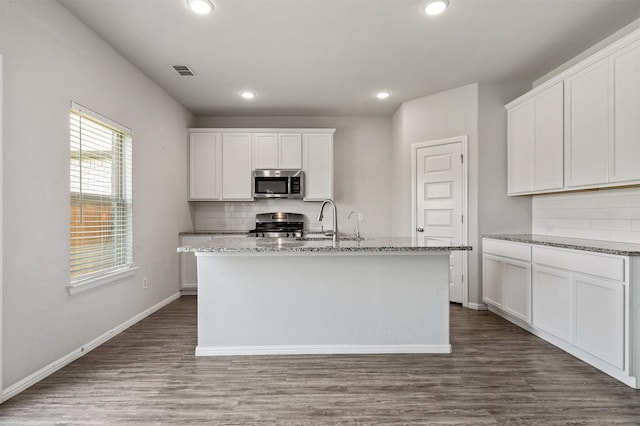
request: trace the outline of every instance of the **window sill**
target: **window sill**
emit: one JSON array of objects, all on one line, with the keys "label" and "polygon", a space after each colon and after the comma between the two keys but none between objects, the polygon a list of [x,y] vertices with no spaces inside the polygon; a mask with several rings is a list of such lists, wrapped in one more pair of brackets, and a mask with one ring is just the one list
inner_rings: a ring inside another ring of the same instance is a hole
[{"label": "window sill", "polygon": [[67,290],[69,295],[75,295],[113,282],[119,280],[133,276],[138,268],[137,266],[128,268],[112,272],[108,274],[77,281],[67,285]]}]

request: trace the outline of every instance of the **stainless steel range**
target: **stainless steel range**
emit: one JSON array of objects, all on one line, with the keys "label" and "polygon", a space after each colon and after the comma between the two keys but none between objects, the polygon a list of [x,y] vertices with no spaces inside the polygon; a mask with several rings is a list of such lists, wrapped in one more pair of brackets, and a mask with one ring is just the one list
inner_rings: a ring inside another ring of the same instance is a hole
[{"label": "stainless steel range", "polygon": [[256,225],[255,229],[249,231],[248,235],[255,237],[284,238],[303,238],[304,215],[296,213],[275,212],[273,213],[262,213],[256,215]]}]

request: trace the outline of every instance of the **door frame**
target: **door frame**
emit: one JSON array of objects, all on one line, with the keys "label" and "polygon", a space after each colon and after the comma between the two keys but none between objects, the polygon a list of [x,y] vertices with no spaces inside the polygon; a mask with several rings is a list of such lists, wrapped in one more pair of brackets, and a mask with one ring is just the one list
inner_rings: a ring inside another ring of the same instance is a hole
[{"label": "door frame", "polygon": [[3,320],[2,322],[3,314],[3,277],[4,273],[3,268],[3,243],[4,239],[3,228],[3,201],[4,197],[3,176],[3,152],[4,148],[3,143],[3,60],[2,54],[0,54],[0,403],[4,402],[3,369]]},{"label": "door frame", "polygon": [[[463,159],[462,166],[462,183],[463,201],[462,205],[463,225],[462,227],[463,237],[462,245],[468,245],[468,229],[469,225],[468,210],[468,135],[462,135],[453,137],[414,143],[411,146],[411,189],[412,187],[411,206],[412,217],[411,224],[411,234],[414,239],[417,226],[417,201],[416,203],[417,189],[416,185],[417,177],[417,151],[422,148],[461,143]],[[462,250],[463,288],[463,294],[462,307],[468,307],[468,284],[469,280],[468,265],[468,253]]]}]

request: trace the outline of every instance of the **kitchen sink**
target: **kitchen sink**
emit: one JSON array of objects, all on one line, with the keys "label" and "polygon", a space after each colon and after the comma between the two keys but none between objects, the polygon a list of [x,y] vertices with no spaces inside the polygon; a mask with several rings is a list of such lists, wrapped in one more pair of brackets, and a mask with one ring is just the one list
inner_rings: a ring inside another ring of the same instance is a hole
[{"label": "kitchen sink", "polygon": [[[313,235],[308,235],[300,238],[296,238],[297,241],[330,241],[332,240],[332,236],[328,236],[320,234],[317,234]],[[361,237],[360,238],[352,237],[351,237],[339,237],[338,240],[341,241],[362,241],[365,239]]]}]

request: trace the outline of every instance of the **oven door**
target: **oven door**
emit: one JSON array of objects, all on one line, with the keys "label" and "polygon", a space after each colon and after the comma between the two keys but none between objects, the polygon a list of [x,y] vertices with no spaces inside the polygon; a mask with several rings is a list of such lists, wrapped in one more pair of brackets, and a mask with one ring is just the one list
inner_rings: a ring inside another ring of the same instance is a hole
[{"label": "oven door", "polygon": [[271,176],[267,177],[263,176],[254,176],[254,198],[288,198],[290,193],[290,178],[287,176]]}]

